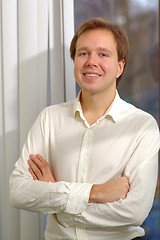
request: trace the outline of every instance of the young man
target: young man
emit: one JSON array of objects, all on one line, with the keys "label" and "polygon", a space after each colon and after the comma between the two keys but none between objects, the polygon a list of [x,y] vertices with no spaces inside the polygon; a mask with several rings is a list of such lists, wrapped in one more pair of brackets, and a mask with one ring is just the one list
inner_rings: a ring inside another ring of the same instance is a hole
[{"label": "young man", "polygon": [[140,226],[147,216],[152,206],[157,181],[158,163],[158,152],[160,144],[158,125],[151,115],[140,110],[122,100],[119,96],[116,87],[122,77],[127,60],[129,45],[126,35],[120,26],[108,22],[99,18],[94,18],[83,23],[78,29],[71,43],[71,56],[74,61],[74,72],[75,78],[82,90],[76,100],[47,108],[42,111],[29,133],[28,138],[21,155],[10,178],[10,199],[13,206],[32,211],[40,211],[48,214],[47,228],[45,234],[45,240],[61,239],[76,240],[124,240],[139,239],[144,235],[144,231]]}]

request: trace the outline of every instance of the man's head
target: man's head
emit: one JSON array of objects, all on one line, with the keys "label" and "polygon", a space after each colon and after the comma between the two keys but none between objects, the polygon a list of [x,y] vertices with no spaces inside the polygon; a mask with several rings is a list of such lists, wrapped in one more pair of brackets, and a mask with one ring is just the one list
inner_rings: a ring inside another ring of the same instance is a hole
[{"label": "man's head", "polygon": [[[82,23],[79,27],[75,33],[73,38],[71,42],[70,49],[70,54],[72,59],[74,60],[75,58],[77,41],[82,34],[87,31],[95,29],[102,29],[110,31],[112,33],[114,38],[116,42],[117,48],[118,61],[124,60],[126,67],[129,51],[129,44],[128,39],[125,32],[124,31],[119,25],[115,24],[101,18],[92,18]],[[118,85],[122,77],[123,72],[117,79],[117,85]]]}]

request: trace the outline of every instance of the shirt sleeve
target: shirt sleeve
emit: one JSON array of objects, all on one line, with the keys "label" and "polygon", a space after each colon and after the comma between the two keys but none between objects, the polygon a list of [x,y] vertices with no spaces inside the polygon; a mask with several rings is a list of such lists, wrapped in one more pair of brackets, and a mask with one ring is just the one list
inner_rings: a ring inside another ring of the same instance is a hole
[{"label": "shirt sleeve", "polygon": [[74,225],[78,225],[90,227],[108,227],[135,226],[139,226],[143,223],[151,209],[153,203],[157,181],[158,167],[158,154],[160,143],[159,132],[157,124],[156,125],[154,120],[144,127],[143,134],[138,138],[137,142],[137,146],[128,162],[124,171],[124,176],[128,176],[130,183],[130,190],[125,199],[117,201],[110,203],[100,204],[102,203],[95,203],[89,204],[85,210],[80,213],[75,215],[71,215],[64,213],[57,214],[57,217],[61,224],[66,227]]},{"label": "shirt sleeve", "polygon": [[46,145],[48,144],[47,127],[47,119],[48,117],[45,108],[39,116],[28,134],[28,138],[22,150],[22,153],[15,165],[15,168],[10,177],[9,184],[9,192],[10,202],[14,207],[32,211],[40,211],[48,214],[52,214],[64,211],[67,213],[76,214],[83,211],[86,207],[88,203],[89,195],[92,185],[87,183],[74,183],[66,182],[62,181],[54,183],[50,182],[45,182],[34,180],[28,170],[28,165],[27,161],[30,154],[39,154],[43,156],[46,160],[49,158],[48,153],[46,150]]}]

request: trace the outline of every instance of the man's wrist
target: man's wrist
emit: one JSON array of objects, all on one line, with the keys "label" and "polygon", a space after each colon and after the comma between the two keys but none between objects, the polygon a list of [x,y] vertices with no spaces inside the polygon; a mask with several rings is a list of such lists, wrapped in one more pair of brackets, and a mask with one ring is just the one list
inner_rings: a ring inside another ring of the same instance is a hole
[{"label": "man's wrist", "polygon": [[98,196],[97,191],[97,186],[99,185],[94,184],[91,189],[89,199],[89,203],[98,202],[98,198],[97,200]]}]

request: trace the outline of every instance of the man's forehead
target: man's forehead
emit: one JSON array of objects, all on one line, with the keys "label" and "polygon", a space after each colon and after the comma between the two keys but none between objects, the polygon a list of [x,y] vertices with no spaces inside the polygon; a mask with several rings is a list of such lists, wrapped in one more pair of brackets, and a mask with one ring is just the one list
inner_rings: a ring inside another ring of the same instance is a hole
[{"label": "man's forehead", "polygon": [[[92,49],[102,51],[112,52],[115,47],[116,50],[117,46],[117,43],[113,34],[110,30],[103,29],[97,28],[99,29],[93,29],[87,30],[81,34],[77,40],[76,46],[76,50],[78,51],[85,50],[90,50]],[[103,33],[104,31],[104,35]],[[93,37],[92,35],[93,33]]]},{"label": "man's forehead", "polygon": [[[113,40],[112,43],[113,41],[116,45],[117,43],[115,37],[111,30],[109,30],[102,28],[103,29],[99,28],[95,28],[97,29],[88,29],[86,30],[82,33],[80,35],[77,40],[77,42],[80,42],[85,40],[86,41],[88,40],[88,36],[91,35],[91,41],[93,40],[93,43],[95,39],[99,39],[97,40],[104,39],[106,41],[108,40],[106,39]],[[93,38],[92,36],[93,34],[94,36]]]}]

